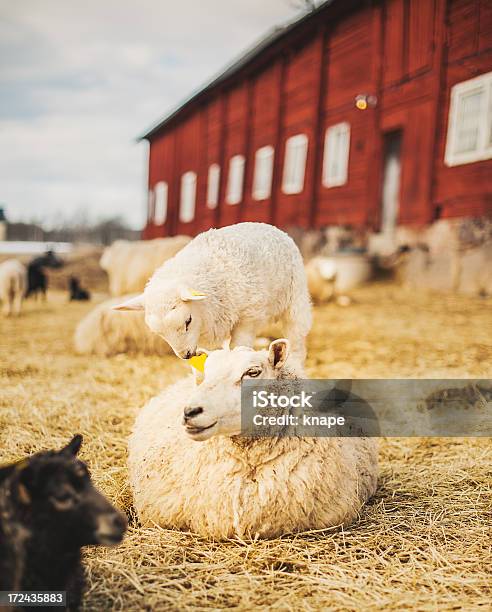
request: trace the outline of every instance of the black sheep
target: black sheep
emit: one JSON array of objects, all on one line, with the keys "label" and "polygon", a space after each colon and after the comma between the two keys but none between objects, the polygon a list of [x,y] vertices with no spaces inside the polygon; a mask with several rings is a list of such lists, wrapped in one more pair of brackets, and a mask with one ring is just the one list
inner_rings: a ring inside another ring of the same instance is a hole
[{"label": "black sheep", "polygon": [[43,268],[60,268],[64,263],[56,256],[54,252],[50,250],[43,255],[35,258],[28,264],[28,285],[26,295],[26,297],[33,295],[37,296],[40,292],[46,299],[47,278]]},{"label": "black sheep", "polygon": [[78,610],[83,592],[84,580],[81,558],[81,547],[88,545],[114,545],[120,542],[126,529],[126,518],[93,486],[86,465],[76,458],[83,438],[79,434],[62,450],[37,453],[17,463],[0,468],[0,590],[15,590],[38,591],[42,590],[67,591],[67,609]]},{"label": "black sheep", "polygon": [[71,276],[69,280],[70,301],[86,301],[90,299],[90,294],[87,290],[82,288],[80,285],[79,279],[77,277]]}]

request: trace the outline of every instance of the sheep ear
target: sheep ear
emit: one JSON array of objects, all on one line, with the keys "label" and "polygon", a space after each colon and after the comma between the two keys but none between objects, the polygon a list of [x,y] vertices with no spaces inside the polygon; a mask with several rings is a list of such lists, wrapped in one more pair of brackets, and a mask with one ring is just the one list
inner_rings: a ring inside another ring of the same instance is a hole
[{"label": "sheep ear", "polygon": [[32,478],[29,459],[22,460],[16,465],[15,469],[17,476],[14,481],[13,490],[19,502],[26,506],[31,504],[32,498],[29,489]]},{"label": "sheep ear", "polygon": [[278,369],[282,367],[285,363],[288,357],[289,353],[289,341],[286,339],[279,339],[272,342],[269,347],[269,353],[268,358],[270,365],[274,368]]},{"label": "sheep ear", "polygon": [[18,483],[17,484],[17,497],[20,502],[24,505],[30,505],[31,501],[31,496],[28,489],[24,483],[20,482]]},{"label": "sheep ear", "polygon": [[143,294],[139,294],[141,295],[136,296],[122,303],[112,307],[112,310],[123,311],[139,311],[144,310]]},{"label": "sheep ear", "polygon": [[72,439],[66,446],[61,449],[60,453],[65,455],[76,456],[81,448],[83,438],[81,434],[76,434]]},{"label": "sheep ear", "polygon": [[191,289],[187,287],[182,287],[180,290],[180,296],[183,301],[198,301],[206,299],[206,294],[196,290]]}]

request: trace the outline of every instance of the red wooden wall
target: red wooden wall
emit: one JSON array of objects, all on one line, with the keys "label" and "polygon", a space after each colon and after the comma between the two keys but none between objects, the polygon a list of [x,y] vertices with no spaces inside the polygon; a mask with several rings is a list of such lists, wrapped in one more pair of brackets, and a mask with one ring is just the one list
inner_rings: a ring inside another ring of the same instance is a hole
[{"label": "red wooden wall", "polygon": [[[363,2],[336,19],[332,19],[330,6],[315,17],[310,25],[294,30],[272,57],[221,85],[170,125],[150,138],[149,189],[162,179],[169,183],[168,217],[164,226],[147,225],[145,237],[183,233],[193,235],[210,227],[251,220],[272,222],[280,226],[320,227],[331,224],[379,227],[382,166],[382,142],[386,132],[402,130],[402,162],[399,223],[417,225],[432,221],[438,206],[443,216],[492,214],[492,160],[452,167],[443,165],[451,88],[454,84],[492,70],[492,3],[488,0],[384,0]],[[325,129],[343,120],[352,126],[347,184],[329,189],[320,184]],[[286,140],[297,133],[307,134],[309,141],[304,190],[298,194],[284,195],[281,184]],[[252,191],[255,150],[269,144],[275,148],[272,196],[268,200],[254,201]],[[196,212],[193,222],[181,223],[178,215],[180,178],[189,169],[198,174]],[[246,157],[243,199],[237,206],[225,203],[229,159],[239,153]],[[215,162],[221,167],[219,205],[213,210],[206,206],[208,166]],[[354,98],[363,92],[377,96],[377,105],[362,112],[355,107]]]}]

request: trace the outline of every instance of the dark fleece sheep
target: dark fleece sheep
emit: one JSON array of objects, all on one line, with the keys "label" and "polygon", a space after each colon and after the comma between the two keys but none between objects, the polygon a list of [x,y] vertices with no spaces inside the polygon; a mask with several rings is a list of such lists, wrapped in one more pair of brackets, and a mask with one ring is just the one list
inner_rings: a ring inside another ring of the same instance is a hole
[{"label": "dark fleece sheep", "polygon": [[[93,485],[86,465],[76,458],[83,438],[77,434],[68,445],[59,451],[50,451],[37,453],[17,463],[0,467],[0,590],[15,590],[38,591],[42,590],[67,591],[67,610],[78,610],[83,593],[84,579],[81,558],[81,548],[86,545],[114,545],[120,542],[126,529],[126,519]],[[57,610],[61,608],[47,608]]]},{"label": "dark fleece sheep", "polygon": [[47,251],[44,255],[34,258],[28,265],[28,286],[27,288],[26,297],[33,295],[37,296],[40,291],[45,299],[46,298],[47,278],[43,268],[51,268],[55,269],[63,266],[63,262],[57,257],[53,251]]},{"label": "dark fleece sheep", "polygon": [[85,289],[80,286],[80,282],[77,277],[71,276],[69,280],[70,301],[86,301],[90,299],[90,293]]}]

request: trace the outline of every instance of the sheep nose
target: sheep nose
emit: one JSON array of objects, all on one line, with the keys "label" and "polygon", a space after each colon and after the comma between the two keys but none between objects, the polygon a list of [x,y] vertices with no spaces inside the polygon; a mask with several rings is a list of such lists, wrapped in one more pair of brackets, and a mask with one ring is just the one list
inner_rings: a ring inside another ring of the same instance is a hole
[{"label": "sheep nose", "polygon": [[112,519],[112,523],[114,527],[116,530],[120,530],[122,532],[126,531],[128,523],[127,519],[124,515],[119,512],[118,512],[113,515]]},{"label": "sheep nose", "polygon": [[203,413],[203,408],[201,407],[186,407],[184,410],[184,414],[185,420],[197,416],[202,413]]}]

